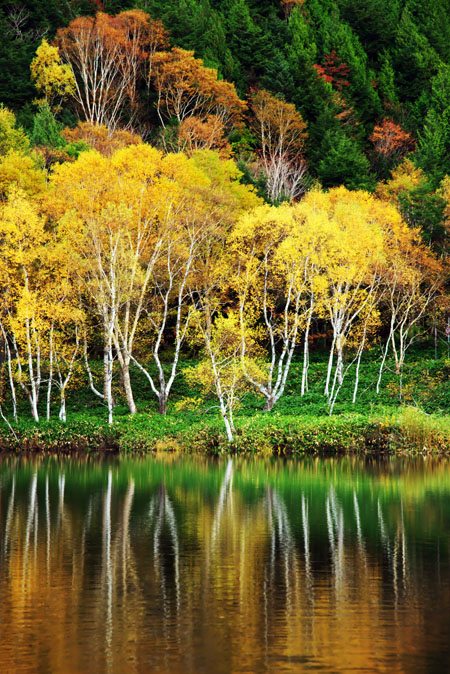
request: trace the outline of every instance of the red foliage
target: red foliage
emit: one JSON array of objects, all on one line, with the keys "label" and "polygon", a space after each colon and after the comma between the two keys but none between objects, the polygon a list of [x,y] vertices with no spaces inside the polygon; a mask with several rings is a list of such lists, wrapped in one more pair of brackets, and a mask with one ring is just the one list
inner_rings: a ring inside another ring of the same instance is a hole
[{"label": "red foliage", "polygon": [[340,59],[335,50],[332,50],[329,54],[325,54],[323,60],[323,65],[314,64],[314,66],[321,78],[332,84],[335,89],[341,90],[345,87],[350,86],[350,82],[348,80],[350,69],[348,65]]},{"label": "red foliage", "polygon": [[314,66],[313,66],[316,70],[320,78],[324,79],[327,82],[332,83],[333,79],[333,78],[325,73],[324,67],[318,64],[314,64]]}]

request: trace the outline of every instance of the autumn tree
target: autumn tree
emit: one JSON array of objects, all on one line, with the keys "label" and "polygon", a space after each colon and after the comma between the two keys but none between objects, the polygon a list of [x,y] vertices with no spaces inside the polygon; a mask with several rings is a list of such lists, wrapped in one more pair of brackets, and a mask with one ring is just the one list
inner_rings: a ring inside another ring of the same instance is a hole
[{"label": "autumn tree", "polygon": [[7,155],[9,151],[14,151],[23,154],[27,153],[29,149],[29,141],[23,129],[17,125],[16,116],[12,111],[0,104],[0,157]]},{"label": "autumn tree", "polygon": [[424,240],[433,243],[441,253],[445,250],[446,243],[445,228],[445,208],[446,200],[445,189],[435,189],[421,169],[416,166],[410,159],[406,159],[392,171],[390,180],[379,183],[376,189],[376,193],[381,199],[392,201],[399,209],[404,219],[412,228],[420,230]]},{"label": "autumn tree", "polygon": [[401,163],[392,170],[390,179],[379,183],[376,189],[376,194],[380,199],[393,202],[399,209],[401,196],[408,193],[416,188],[424,181],[425,177],[422,170],[416,166],[410,159],[404,159]]},{"label": "autumn tree", "polygon": [[[158,400],[160,413],[166,414],[167,401],[177,373],[181,348],[188,337],[193,318],[206,320],[209,314],[201,311],[201,307],[211,307],[211,302],[221,302],[224,285],[229,285],[229,272],[223,253],[228,240],[228,234],[235,220],[245,209],[254,207],[259,201],[252,189],[238,183],[241,175],[233,161],[222,161],[217,153],[210,151],[195,152],[189,161],[180,154],[167,156],[165,161],[170,175],[176,179],[180,189],[178,206],[165,233],[160,255],[154,267],[147,305],[148,327],[153,361],[157,368],[158,380],[134,357],[134,362],[146,376]],[[160,353],[172,333],[173,356],[169,362],[164,363]],[[209,334],[207,326],[204,336]]]},{"label": "autumn tree", "polygon": [[306,139],[306,125],[301,116],[293,104],[288,103],[264,90],[259,90],[251,96],[250,104],[253,115],[252,126],[259,141],[261,165],[267,181],[267,192],[271,201],[275,202],[282,198],[296,199],[305,191],[305,183],[306,163],[304,157],[304,146]]},{"label": "autumn tree", "polygon": [[8,363],[12,395],[15,407],[15,381],[29,400],[32,415],[35,421],[39,421],[38,403],[43,379],[42,372],[42,360],[45,356],[49,323],[48,307],[42,286],[45,285],[46,273],[42,269],[42,249],[48,237],[45,228],[45,221],[29,198],[19,189],[11,189],[8,200],[1,205],[0,214],[1,242],[0,250],[2,275],[1,326],[2,332],[9,344],[8,359],[13,358],[15,375],[11,376],[11,362]]},{"label": "autumn tree", "polygon": [[[232,162],[222,162],[212,154],[204,153],[190,159],[181,154],[164,156],[156,149],[144,144],[120,149],[108,158],[94,151],[82,154],[75,164],[56,167],[51,180],[53,217],[59,217],[61,230],[72,245],[73,268],[93,309],[101,322],[104,338],[104,396],[112,419],[112,397],[111,386],[114,356],[119,360],[122,381],[130,412],[136,411],[130,377],[130,362],[145,371],[162,413],[166,411],[167,399],[177,371],[179,356],[190,318],[191,304],[188,297],[195,279],[195,297],[199,296],[201,284],[198,256],[209,233],[220,236],[220,224],[228,222],[235,210],[256,201],[250,189],[234,182],[240,175]],[[159,376],[154,379],[147,367],[148,353],[137,352],[135,345],[143,320],[146,324],[148,349]],[[168,371],[159,354],[169,334],[174,334],[174,355]]]},{"label": "autumn tree", "polygon": [[108,159],[94,151],[82,154],[76,163],[59,166],[55,171],[51,183],[55,197],[52,207],[56,217],[60,219],[61,236],[71,242],[71,249],[74,262],[73,270],[102,325],[104,354],[104,389],[102,395],[108,407],[108,418],[112,422],[113,406],[112,386],[114,353],[115,346],[121,369],[122,380],[130,412],[136,412],[129,371],[134,338],[144,305],[144,300],[154,265],[161,247],[160,229],[164,229],[173,203],[170,195],[161,190],[161,184],[158,178],[158,168],[162,158],[160,152],[143,145],[121,149]]},{"label": "autumn tree", "polygon": [[351,85],[348,79],[350,71],[348,64],[343,61],[337,54],[335,50],[332,50],[331,52],[324,55],[322,64],[315,64],[315,67],[320,77],[330,84],[339,91]]},{"label": "autumn tree", "polygon": [[141,137],[135,133],[122,129],[109,130],[104,124],[97,124],[88,121],[84,122],[79,121],[75,128],[66,127],[61,133],[65,140],[69,143],[74,144],[82,142],[89,147],[98,151],[101,155],[109,156],[119,149],[132,145],[137,145],[143,142]]},{"label": "autumn tree", "polygon": [[[313,294],[311,288],[313,284],[311,250],[304,232],[297,226],[293,208],[287,204],[277,207],[261,206],[243,215],[233,230],[231,256],[234,262],[233,286],[238,297],[239,319],[242,343],[241,350],[244,374],[256,389],[265,399],[265,411],[271,411],[284,392],[294,353],[302,331],[308,332],[314,306]],[[266,370],[260,368],[257,379],[252,370],[247,368],[247,355],[257,338],[268,353],[268,364]],[[260,320],[263,325],[258,329]]]},{"label": "autumn tree", "polygon": [[231,149],[230,145],[225,135],[225,130],[223,122],[217,115],[208,115],[204,118],[194,115],[184,119],[179,126],[178,137],[178,144],[180,148],[189,155],[199,150],[217,150],[224,158],[230,155]]},{"label": "autumn tree", "polygon": [[203,65],[203,61],[194,57],[194,52],[175,47],[168,51],[154,53],[151,78],[157,94],[157,110],[163,127],[168,119],[174,118],[181,124],[185,119],[194,116],[204,120],[213,115],[223,124],[224,128],[230,128],[239,121],[246,106],[239,98],[233,84],[219,79],[216,69],[207,68]]},{"label": "autumn tree", "polygon": [[150,74],[155,52],[167,45],[167,33],[160,22],[151,20],[149,16],[140,10],[129,10],[113,16],[99,11],[95,17],[80,17],[72,21],[67,28],[58,29],[55,43],[63,59],[72,69],[75,80],[75,89],[74,98],[84,116],[85,120],[95,124],[104,124],[111,130],[115,129],[121,120],[128,125],[136,113],[138,87],[140,82],[146,83]]},{"label": "autumn tree", "polygon": [[388,210],[365,192],[352,192],[343,187],[333,189],[326,193],[314,190],[307,194],[297,208],[298,216],[302,215],[316,231],[318,239],[314,254],[323,286],[322,304],[324,313],[328,318],[332,329],[332,338],[325,387],[325,393],[329,400],[331,412],[344,378],[344,353],[349,344],[354,326],[369,304],[373,304],[372,299],[380,283],[380,267],[383,256],[383,235],[382,224],[389,215]]},{"label": "autumn tree", "polygon": [[16,151],[11,151],[5,156],[0,158],[0,198],[4,200],[12,187],[18,187],[30,196],[35,196],[44,191],[46,184],[46,178],[44,172],[37,165],[37,157],[26,155]]},{"label": "autumn tree", "polygon": [[382,281],[383,291],[382,299],[386,317],[389,316],[389,326],[388,335],[383,350],[376,389],[378,394],[387,356],[391,348],[394,357],[396,374],[399,378],[400,399],[402,395],[402,383],[403,367],[407,350],[421,335],[421,322],[441,290],[443,278],[441,265],[422,242],[419,230],[410,228],[392,218],[385,230],[386,263],[383,269]]},{"label": "autumn tree", "polygon": [[31,78],[38,92],[49,106],[53,110],[58,110],[62,102],[72,96],[75,92],[75,81],[73,72],[70,65],[62,63],[58,48],[49,44],[44,37],[36,52],[36,55],[32,62],[30,67],[31,73]]},{"label": "autumn tree", "polygon": [[400,157],[407,153],[412,147],[413,142],[410,134],[404,131],[401,126],[388,119],[384,119],[376,124],[369,140],[373,143],[375,152],[384,158]]},{"label": "autumn tree", "polygon": [[[228,441],[232,443],[235,433],[234,412],[244,394],[249,391],[250,387],[248,372],[251,366],[250,362],[244,363],[241,354],[241,342],[239,324],[239,319],[231,312],[227,317],[216,313],[208,301],[201,304],[200,313],[196,314],[196,325],[203,344],[203,357],[197,366],[190,368],[184,373],[188,382],[200,386],[204,395],[212,394],[217,398],[219,410],[223,420]],[[253,370],[257,370],[258,366],[253,362]],[[253,371],[253,377],[258,375]]]}]

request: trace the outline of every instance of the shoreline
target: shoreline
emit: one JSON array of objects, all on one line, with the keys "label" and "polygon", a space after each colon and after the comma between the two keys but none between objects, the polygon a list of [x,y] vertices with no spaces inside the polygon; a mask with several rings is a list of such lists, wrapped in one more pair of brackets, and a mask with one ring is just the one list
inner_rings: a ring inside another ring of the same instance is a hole
[{"label": "shoreline", "polygon": [[45,421],[40,424],[22,423],[14,428],[16,438],[4,427],[0,433],[0,453],[4,455],[24,455],[44,453],[54,453],[64,455],[82,454],[116,455],[174,453],[214,455],[229,454],[284,456],[357,454],[361,455],[428,454],[450,454],[450,431],[446,433],[444,421],[414,409],[395,418],[355,414],[345,414],[333,416],[281,415],[240,417],[236,421],[236,431],[232,444],[227,441],[220,419],[180,424],[175,417],[143,414],[119,418],[110,426],[100,418],[73,417],[66,424],[56,421]]}]

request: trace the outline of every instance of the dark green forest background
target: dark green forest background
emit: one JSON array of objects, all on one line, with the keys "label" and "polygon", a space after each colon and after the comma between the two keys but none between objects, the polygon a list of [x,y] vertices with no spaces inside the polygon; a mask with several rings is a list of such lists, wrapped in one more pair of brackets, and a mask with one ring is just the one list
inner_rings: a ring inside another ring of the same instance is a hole
[{"label": "dark green forest background", "polygon": [[[450,0],[294,0],[287,6],[278,0],[80,0],[23,0],[4,4],[0,10],[0,101],[16,113],[18,121],[29,132],[33,127],[35,89],[30,79],[30,64],[43,36],[52,41],[58,27],[68,25],[76,16],[104,11],[113,14],[126,9],[138,8],[163,21],[170,34],[171,43],[193,51],[207,66],[216,68],[222,78],[232,81],[243,98],[256,88],[264,88],[295,104],[307,123],[308,138],[306,152],[310,177],[326,187],[343,184],[350,188],[374,190],[379,181],[388,179],[391,171],[405,156],[376,154],[371,139],[375,125],[387,117],[412,137],[410,155],[415,165],[424,171],[424,180],[402,196],[401,206],[408,223],[421,226],[425,237],[434,241],[444,238],[443,220],[446,203],[439,190],[440,182],[450,171]],[[64,124],[77,124],[69,110],[63,110],[59,117]],[[253,144],[251,134],[240,143]],[[156,114],[149,105],[149,117]]]}]

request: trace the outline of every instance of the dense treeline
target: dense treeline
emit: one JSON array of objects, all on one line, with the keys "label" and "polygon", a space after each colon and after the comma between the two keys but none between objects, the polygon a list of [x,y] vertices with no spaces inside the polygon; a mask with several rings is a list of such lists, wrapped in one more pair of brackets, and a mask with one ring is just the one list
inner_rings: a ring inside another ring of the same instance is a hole
[{"label": "dense treeline", "polygon": [[[96,1],[92,0],[39,2],[11,2],[0,11],[0,25],[4,38],[0,47],[0,100],[20,115],[20,120],[32,126],[34,92],[29,76],[29,65],[43,36],[52,42],[61,27],[66,27],[80,16],[93,16],[99,9],[110,14],[131,9],[140,9],[162,22],[170,36],[170,44],[193,52],[207,67],[216,68],[220,78],[234,83],[239,96],[244,100],[254,89],[264,89],[294,104],[309,126],[305,151],[310,174],[325,186],[343,184],[355,188],[372,189],[377,181],[384,179],[405,152],[413,151],[416,163],[425,173],[426,179],[420,190],[412,189],[411,201],[428,203],[440,181],[450,170],[448,152],[450,140],[447,110],[450,82],[450,6],[448,0],[431,0],[424,4],[413,0],[365,0],[355,3],[344,0],[232,0],[172,0]],[[142,124],[155,130],[159,123],[150,93]],[[243,138],[233,140],[247,150],[257,148],[257,139],[245,133]],[[435,227],[438,216],[431,207],[426,215],[428,227]],[[71,119],[66,109],[64,119]]]},{"label": "dense treeline", "polygon": [[[379,390],[387,357],[392,353],[400,385],[407,348],[428,329],[443,330],[449,305],[446,293],[447,224],[450,198],[448,105],[450,98],[449,20],[445,2],[429,2],[426,9],[414,1],[367,0],[356,7],[346,0],[298,0],[275,2],[185,0],[178,2],[47,3],[26,3],[0,15],[6,39],[1,47],[0,116],[0,244],[1,276],[0,325],[3,342],[2,416],[17,420],[20,398],[27,399],[35,422],[59,400],[59,418],[65,421],[67,390],[79,376],[79,363],[84,362],[86,381],[113,419],[113,379],[117,375],[131,414],[136,412],[130,368],[141,370],[164,415],[183,352],[195,349],[200,363],[184,373],[189,382],[216,396],[230,440],[233,434],[233,409],[249,390],[260,394],[269,412],[284,393],[294,353],[301,351],[304,365],[298,395],[307,392],[310,352],[319,334],[326,340],[330,360],[323,386],[331,414],[346,374],[354,367],[353,401],[357,399],[362,352],[380,345]],[[103,382],[91,371],[90,356],[103,354]]]},{"label": "dense treeline", "polygon": [[[19,395],[29,400],[32,417],[38,421],[44,397],[47,419],[57,396],[60,420],[66,420],[66,395],[83,360],[91,392],[105,403],[111,423],[114,409],[113,378],[118,374],[130,413],[136,413],[130,368],[138,368],[148,380],[149,394],[157,397],[160,412],[164,415],[183,349],[189,345],[200,353],[198,365],[183,373],[190,382],[216,397],[230,440],[233,434],[233,411],[242,396],[252,390],[261,395],[269,412],[284,393],[294,352],[300,344],[304,354],[299,397],[307,392],[310,345],[321,329],[329,338],[329,364],[323,386],[331,414],[343,382],[353,364],[355,372],[353,399],[357,399],[361,355],[379,335],[383,343],[377,389],[380,385],[387,354],[393,352],[400,383],[406,351],[426,325],[425,317],[443,298],[444,268],[422,241],[419,231],[407,226],[393,202],[342,186],[325,191],[314,187],[297,203],[266,205],[251,186],[241,185],[235,163],[212,150],[196,150],[190,157],[183,153],[165,153],[145,143],[126,144],[130,139],[119,132],[124,148],[82,151],[77,160],[54,164],[51,173],[35,167],[24,134],[14,126],[13,114],[2,109],[2,118],[13,147],[0,162],[0,177],[4,192],[0,215],[1,300],[0,321],[5,355],[3,390],[16,419]],[[103,353],[103,382],[98,381],[91,371],[89,355],[92,350]]]}]

